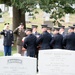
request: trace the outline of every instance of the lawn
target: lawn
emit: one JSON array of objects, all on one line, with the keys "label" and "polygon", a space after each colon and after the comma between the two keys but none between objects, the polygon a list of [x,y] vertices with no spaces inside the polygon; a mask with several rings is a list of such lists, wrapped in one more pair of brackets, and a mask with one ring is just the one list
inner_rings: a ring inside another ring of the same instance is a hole
[{"label": "lawn", "polygon": [[[16,47],[14,45],[12,48],[12,54],[16,53],[17,51]],[[3,56],[4,54],[4,52],[0,52],[0,56]]]}]

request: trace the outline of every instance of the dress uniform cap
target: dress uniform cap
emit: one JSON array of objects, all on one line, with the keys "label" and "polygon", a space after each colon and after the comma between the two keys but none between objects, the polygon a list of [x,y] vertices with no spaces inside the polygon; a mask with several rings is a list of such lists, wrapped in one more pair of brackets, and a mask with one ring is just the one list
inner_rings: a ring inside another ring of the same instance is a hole
[{"label": "dress uniform cap", "polygon": [[73,26],[69,26],[69,29],[74,29],[74,27]]},{"label": "dress uniform cap", "polygon": [[26,28],[26,31],[31,31],[32,33],[32,28]]},{"label": "dress uniform cap", "polygon": [[35,25],[32,25],[32,28],[37,28],[39,26]]},{"label": "dress uniform cap", "polygon": [[5,23],[4,25],[8,25],[7,24],[9,25],[9,23]]},{"label": "dress uniform cap", "polygon": [[51,27],[47,27],[47,30],[52,30],[52,28]]},{"label": "dress uniform cap", "polygon": [[21,22],[20,25],[24,26],[23,22],[22,24]]},{"label": "dress uniform cap", "polygon": [[42,28],[47,28],[47,25],[41,25]]},{"label": "dress uniform cap", "polygon": [[59,28],[63,28],[64,30],[65,26],[59,26]]},{"label": "dress uniform cap", "polygon": [[55,26],[53,31],[57,30],[58,32],[60,28],[57,28]]}]

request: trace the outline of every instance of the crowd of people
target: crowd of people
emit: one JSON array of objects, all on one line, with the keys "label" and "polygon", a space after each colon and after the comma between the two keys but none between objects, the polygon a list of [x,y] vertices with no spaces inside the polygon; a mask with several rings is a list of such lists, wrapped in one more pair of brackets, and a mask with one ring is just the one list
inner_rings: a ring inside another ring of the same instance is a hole
[{"label": "crowd of people", "polygon": [[20,27],[17,27],[14,31],[10,30],[9,23],[5,23],[5,27],[0,33],[0,34],[4,36],[4,44],[3,42],[4,48],[4,55],[7,56],[11,56],[12,48],[12,47],[14,43],[14,34],[16,35],[17,39],[17,52],[21,54],[23,57],[24,55],[24,51],[26,56],[34,57],[38,57],[39,50],[43,50],[58,49],[75,50],[75,25],[71,26],[68,27],[68,33],[65,33],[65,26],[55,27],[53,29],[50,27],[47,26],[49,25],[41,25],[41,31],[38,31],[42,33],[38,33],[37,28],[38,30],[38,25],[33,25],[31,26],[33,27],[24,29],[24,24],[22,23],[18,26]]}]

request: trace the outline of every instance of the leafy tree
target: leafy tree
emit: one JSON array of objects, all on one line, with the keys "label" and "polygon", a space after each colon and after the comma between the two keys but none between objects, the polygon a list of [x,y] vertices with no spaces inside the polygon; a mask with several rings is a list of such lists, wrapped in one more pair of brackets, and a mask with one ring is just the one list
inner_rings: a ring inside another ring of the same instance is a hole
[{"label": "leafy tree", "polygon": [[36,0],[0,0],[0,3],[3,3],[9,6],[13,6],[13,31],[19,24],[19,23],[23,22],[25,25],[26,28],[25,17],[25,13],[28,12],[32,12],[35,8],[36,4]]},{"label": "leafy tree", "polygon": [[75,13],[75,9],[73,8],[72,7],[72,6],[75,2],[75,0],[0,0],[0,3],[4,3],[10,6],[13,6],[13,29],[14,29],[18,26],[20,22],[23,22],[25,25],[25,14],[23,14],[27,11],[28,12],[32,12],[35,8],[36,10],[36,4],[39,3],[41,9],[46,12],[49,13],[51,13],[51,17],[49,17],[55,20],[53,21],[55,25],[57,22],[60,26],[59,18],[61,22],[62,21],[64,20],[61,20],[61,17],[65,15],[67,13],[73,13],[71,14]]},{"label": "leafy tree", "polygon": [[75,8],[72,7],[72,6],[75,2],[75,0],[39,0],[40,6],[40,8],[44,11],[48,13],[51,13],[51,17],[50,18],[54,19],[53,23],[56,24],[61,25],[58,19],[60,19],[61,22],[62,21],[64,20],[61,20],[62,16],[64,16],[66,14],[71,13],[71,14],[75,13]]}]

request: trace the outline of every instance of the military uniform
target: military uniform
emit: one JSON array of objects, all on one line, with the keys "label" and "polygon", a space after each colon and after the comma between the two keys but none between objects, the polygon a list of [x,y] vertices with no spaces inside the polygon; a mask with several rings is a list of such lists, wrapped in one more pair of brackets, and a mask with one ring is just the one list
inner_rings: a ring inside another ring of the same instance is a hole
[{"label": "military uniform", "polygon": [[32,34],[31,34],[27,36],[24,41],[23,47],[26,49],[27,49],[27,56],[34,57],[35,57],[36,49],[37,45],[36,47],[36,38],[37,40],[36,36],[35,36]]},{"label": "military uniform", "polygon": [[11,46],[14,42],[13,30],[12,32],[12,30],[4,30],[0,32],[0,34],[4,36],[4,43],[3,41],[5,55],[6,57],[7,55],[10,56],[11,54]]},{"label": "military uniform", "polygon": [[65,26],[59,26],[60,30],[60,33],[64,38],[66,35],[65,31],[64,33],[65,29]]},{"label": "military uniform", "polygon": [[53,49],[62,49],[63,47],[63,36],[61,34],[57,33],[57,35],[56,33],[52,39],[51,43],[50,43]]},{"label": "military uniform", "polygon": [[40,33],[36,32],[34,33],[33,34],[38,38],[40,35]]},{"label": "military uniform", "polygon": [[52,39],[51,35],[46,31],[44,32],[43,32],[37,40],[37,44],[40,44],[41,46],[40,50],[41,49],[42,50],[46,49],[50,49],[51,47],[50,48],[50,43]]},{"label": "military uniform", "polygon": [[24,29],[20,30],[18,29],[20,28],[16,28],[14,31],[14,34],[18,35],[17,36],[17,52],[21,54],[22,55],[23,55],[22,48],[23,42],[22,41],[23,37],[27,36],[25,34],[25,30]]},{"label": "military uniform", "polygon": [[65,49],[71,50],[75,50],[75,33],[73,32],[65,36],[63,40],[63,44],[65,47]]},{"label": "military uniform", "polygon": [[35,25],[32,25],[32,28],[33,32],[32,33],[38,38],[40,35],[41,34],[37,32],[37,27],[39,26]]},{"label": "military uniform", "polygon": [[64,38],[66,35],[66,33],[64,32],[61,34]]}]

